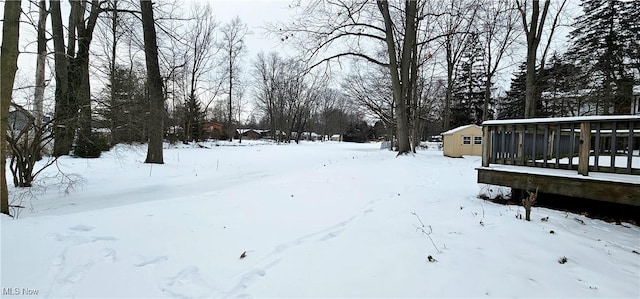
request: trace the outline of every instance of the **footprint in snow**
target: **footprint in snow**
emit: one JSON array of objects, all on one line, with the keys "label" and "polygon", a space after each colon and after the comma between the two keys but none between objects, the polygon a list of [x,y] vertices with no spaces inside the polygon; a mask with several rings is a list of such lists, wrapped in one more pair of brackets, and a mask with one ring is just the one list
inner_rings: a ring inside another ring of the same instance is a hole
[{"label": "footprint in snow", "polygon": [[94,227],[87,226],[83,225],[75,225],[77,226],[70,227],[69,230],[80,232],[85,232],[90,231],[94,229]]},{"label": "footprint in snow", "polygon": [[116,257],[116,252],[114,249],[110,248],[104,248],[102,254],[103,252],[103,260],[106,262],[111,262],[115,261]]},{"label": "footprint in snow", "polygon": [[133,265],[136,267],[141,267],[152,264],[155,264],[168,260],[168,257],[166,256],[159,256],[154,258],[148,259],[136,264]]},{"label": "footprint in snow", "polygon": [[117,238],[112,237],[108,236],[95,236],[91,237],[91,243],[99,241],[117,241]]},{"label": "footprint in snow", "polygon": [[93,261],[92,263],[91,261],[86,264],[77,267],[68,274],[62,281],[71,284],[75,284],[82,279],[89,270],[93,265]]},{"label": "footprint in snow", "polygon": [[337,230],[329,233],[319,240],[320,241],[327,241],[331,239],[336,237],[343,232],[346,228],[342,228]]}]

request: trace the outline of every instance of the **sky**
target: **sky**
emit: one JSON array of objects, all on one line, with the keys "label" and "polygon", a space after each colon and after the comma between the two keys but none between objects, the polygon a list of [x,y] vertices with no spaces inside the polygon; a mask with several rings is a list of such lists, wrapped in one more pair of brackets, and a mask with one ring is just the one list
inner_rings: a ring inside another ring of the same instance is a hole
[{"label": "sky", "polygon": [[[251,0],[242,0],[238,1],[222,0],[203,1],[197,0],[186,0],[183,8],[188,12],[188,6],[195,2],[207,3],[211,6],[218,22],[223,25],[237,16],[248,25],[249,33],[245,38],[246,52],[242,59],[245,76],[249,76],[249,70],[252,62],[258,53],[275,51],[282,55],[295,55],[294,51],[286,43],[282,43],[277,36],[267,36],[264,24],[270,23],[285,22],[295,14],[296,10],[288,8],[295,1]],[[34,30],[27,25],[23,25],[21,35],[22,35],[20,48],[24,53],[19,56],[19,69],[15,87],[33,86],[35,67],[34,42],[35,38],[27,38],[35,35]],[[502,73],[498,75],[496,85],[500,91],[508,88],[512,71],[522,59],[516,59],[508,63],[513,66],[505,68]],[[562,26],[556,30],[553,48],[562,49],[567,47],[567,37],[570,27]],[[563,16],[565,20],[572,19],[580,13],[579,0],[569,0]],[[31,91],[27,89],[19,89],[16,94],[16,98],[31,98]],[[53,98],[53,88],[47,88],[47,97]],[[23,1],[24,10],[28,11],[29,1]],[[552,7],[557,7],[561,2],[556,0],[552,2]],[[92,86],[93,93],[99,91],[100,87]],[[47,75],[48,80],[53,77],[50,71]],[[49,59],[49,64],[53,65],[53,59]],[[37,18],[37,14],[33,14],[32,18]],[[566,20],[563,25],[570,24]],[[252,92],[244,92],[249,96]],[[63,10],[65,5],[63,0]]]}]

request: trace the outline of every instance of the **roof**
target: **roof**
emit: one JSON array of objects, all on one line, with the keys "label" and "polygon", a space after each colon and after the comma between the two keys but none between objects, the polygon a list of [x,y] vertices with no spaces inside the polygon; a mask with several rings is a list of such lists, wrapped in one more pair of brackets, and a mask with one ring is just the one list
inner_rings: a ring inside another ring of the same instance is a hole
[{"label": "roof", "polygon": [[481,127],[477,125],[473,124],[468,125],[462,126],[450,130],[443,133],[440,135],[450,135],[467,129],[468,128],[475,127],[479,129],[481,129]]}]

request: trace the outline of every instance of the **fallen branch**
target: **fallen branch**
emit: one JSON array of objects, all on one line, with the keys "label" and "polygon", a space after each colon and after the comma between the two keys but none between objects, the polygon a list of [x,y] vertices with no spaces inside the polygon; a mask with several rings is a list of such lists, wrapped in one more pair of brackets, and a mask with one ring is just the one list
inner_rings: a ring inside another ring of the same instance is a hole
[{"label": "fallen branch", "polygon": [[416,227],[416,231],[420,231],[425,235],[427,236],[438,253],[442,253],[441,252],[437,247],[430,235],[432,234],[432,228],[430,225],[428,226],[429,230],[429,232],[427,233],[425,224],[421,221],[420,217],[414,212],[411,212],[417,219],[420,222],[421,226],[413,225]]}]

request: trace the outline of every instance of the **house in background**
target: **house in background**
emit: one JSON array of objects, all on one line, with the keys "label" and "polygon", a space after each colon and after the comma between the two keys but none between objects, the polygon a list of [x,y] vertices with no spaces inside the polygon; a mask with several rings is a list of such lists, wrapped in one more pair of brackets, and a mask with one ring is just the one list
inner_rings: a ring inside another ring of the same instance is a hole
[{"label": "house in background", "polygon": [[242,135],[242,139],[253,140],[261,139],[263,137],[260,131],[261,130],[249,129],[237,129],[235,138],[237,138]]},{"label": "house in background", "polygon": [[457,158],[464,156],[462,155],[482,156],[482,135],[483,137],[482,127],[474,124],[470,124],[452,129],[443,133],[442,132],[443,140],[443,153],[445,156]]},{"label": "house in background", "polygon": [[208,139],[219,139],[222,137],[223,133],[223,125],[219,123],[211,121],[206,121],[201,124],[202,136],[203,138]]},{"label": "house in background", "polygon": [[[34,124],[36,114],[34,111],[20,110],[13,109],[9,111],[8,122],[8,129],[11,130],[20,131],[27,127],[35,125]],[[46,124],[50,123],[52,119],[52,115],[43,115],[41,124]]]},{"label": "house in background", "polygon": [[640,85],[637,85],[633,87],[633,92],[631,109],[630,114],[633,115],[640,115]]}]

